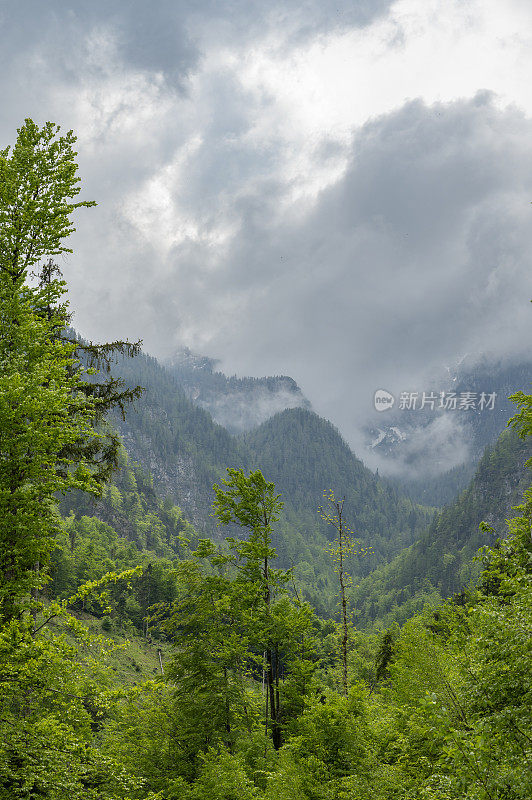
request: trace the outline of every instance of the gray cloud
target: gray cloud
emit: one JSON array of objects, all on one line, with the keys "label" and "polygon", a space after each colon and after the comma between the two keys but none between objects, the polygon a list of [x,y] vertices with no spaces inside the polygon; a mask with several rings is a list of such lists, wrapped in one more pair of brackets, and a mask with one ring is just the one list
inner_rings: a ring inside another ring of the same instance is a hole
[{"label": "gray cloud", "polygon": [[75,76],[75,67],[82,62],[84,54],[84,39],[92,30],[106,28],[115,32],[121,53],[131,64],[152,70],[162,70],[171,73],[184,73],[197,61],[198,53],[186,31],[186,19],[179,11],[179,5],[168,0],[159,0],[157,13],[142,0],[81,0],[69,4],[59,0],[50,0],[45,4],[37,0],[26,0],[22,3],[11,0],[4,0],[0,9],[0,22],[3,37],[2,60],[4,65],[10,65],[17,53],[25,59],[35,50],[48,53],[47,65]]},{"label": "gray cloud", "polygon": [[[331,34],[368,26],[389,11],[391,2],[243,2],[160,2],[155,9],[140,2],[34,2],[4,2],[0,8],[2,141],[9,142],[24,117],[55,120],[79,133],[79,156],[85,196],[99,200],[99,208],[79,214],[74,255],[63,262],[79,329],[93,338],[143,337],[148,351],[165,357],[181,345],[217,358],[230,374],[292,374],[319,412],[331,418],[359,451],[362,425],[370,414],[374,388],[385,387],[395,392],[426,387],[428,379],[465,353],[517,356],[530,342],[532,143],[530,118],[486,92],[451,102],[399,101],[395,109],[369,120],[346,136],[323,124],[320,134],[299,133],[287,107],[278,108],[272,90],[241,77],[250,68],[245,57],[273,38],[280,58]],[[404,47],[400,35],[389,47]],[[329,93],[337,89],[332,75]]]},{"label": "gray cloud", "polygon": [[470,100],[428,107],[418,101],[366,125],[355,137],[349,168],[342,179],[321,194],[313,210],[297,224],[277,218],[276,209],[284,189],[276,183],[263,184],[242,201],[243,228],[215,270],[202,265],[209,260],[205,250],[188,244],[176,249],[169,257],[174,266],[176,307],[186,307],[185,319],[204,314],[194,333],[212,355],[220,357],[230,371],[282,371],[294,375],[321,411],[331,416],[356,443],[359,423],[371,403],[373,389],[383,385],[397,391],[424,387],[423,381],[466,352],[502,356],[527,350],[532,322],[528,299],[532,294],[529,269],[532,247],[529,202],[532,190],[531,122],[516,110],[498,110],[487,93]]},{"label": "gray cloud", "polygon": [[48,69],[63,72],[75,81],[85,53],[84,40],[91,31],[106,29],[114,34],[120,55],[125,62],[136,68],[162,72],[182,86],[182,81],[197,64],[201,54],[201,44],[214,42],[218,45],[251,41],[271,31],[275,33],[280,44],[304,40],[315,35],[356,26],[364,26],[385,12],[393,0],[269,0],[235,0],[229,4],[213,0],[158,0],[156,7],[141,0],[80,0],[70,3],[59,0],[48,0],[45,4],[39,0],[3,0],[0,6],[0,32],[2,36],[0,59],[3,68],[13,72],[36,53],[43,58]]},{"label": "gray cloud", "polygon": [[215,0],[205,0],[199,3],[194,0],[188,0],[187,7],[191,26],[195,29],[205,26],[205,19],[209,21],[207,36],[216,36],[219,42],[221,37],[224,41],[254,39],[269,29],[276,33],[279,43],[284,40],[301,42],[318,35],[345,28],[365,26],[383,14],[392,4],[393,0],[324,0],[272,0],[266,4],[263,0],[235,0],[228,6]]},{"label": "gray cloud", "polygon": [[[405,438],[389,457],[381,455],[374,451],[364,451],[365,460],[374,468],[378,467],[381,472],[395,477],[423,479],[436,476],[469,461],[473,447],[473,434],[466,421],[457,414],[444,413],[431,420],[423,420],[423,424],[411,427],[400,425],[392,431]],[[380,436],[385,432],[378,429]]]}]

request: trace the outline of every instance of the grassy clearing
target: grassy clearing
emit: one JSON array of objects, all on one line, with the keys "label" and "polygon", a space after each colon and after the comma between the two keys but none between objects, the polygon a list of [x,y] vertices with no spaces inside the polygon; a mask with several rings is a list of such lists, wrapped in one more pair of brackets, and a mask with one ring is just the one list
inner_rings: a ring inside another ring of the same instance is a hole
[{"label": "grassy clearing", "polygon": [[[172,646],[168,643],[152,637],[147,639],[138,634],[118,628],[114,624],[111,631],[102,629],[102,620],[84,612],[76,612],[75,617],[82,622],[93,636],[101,636],[116,646],[109,648],[104,661],[104,665],[110,673],[114,682],[119,684],[132,685],[161,676],[161,670],[158,652],[160,649],[163,669],[171,654]],[[49,627],[57,632],[63,631],[68,642],[76,645],[90,657],[92,649],[88,645],[80,644],[73,634],[65,630],[63,624],[51,622]]]}]

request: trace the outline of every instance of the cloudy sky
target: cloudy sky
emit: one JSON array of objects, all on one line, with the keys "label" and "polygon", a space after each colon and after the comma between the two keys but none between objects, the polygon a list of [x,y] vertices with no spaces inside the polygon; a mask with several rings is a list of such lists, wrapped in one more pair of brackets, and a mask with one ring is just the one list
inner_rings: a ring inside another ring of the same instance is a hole
[{"label": "cloudy sky", "polygon": [[354,446],[377,387],[398,391],[424,387],[431,376],[467,353],[512,358],[528,353],[532,321],[532,4],[527,0],[333,0],[76,0],[0,0],[1,145],[10,143],[24,118],[52,120],[76,131],[85,198],[98,200],[98,208],[79,212],[73,255],[63,262],[78,330],[94,339],[143,338],[146,351],[163,358],[181,346],[220,359],[225,372],[254,375],[287,373],[298,381],[318,412],[332,419]]}]

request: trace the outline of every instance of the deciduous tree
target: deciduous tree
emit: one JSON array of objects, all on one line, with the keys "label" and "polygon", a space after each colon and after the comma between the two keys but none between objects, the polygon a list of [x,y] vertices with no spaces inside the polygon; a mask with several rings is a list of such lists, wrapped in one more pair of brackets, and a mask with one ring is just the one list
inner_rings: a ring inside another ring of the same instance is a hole
[{"label": "deciduous tree", "polygon": [[15,146],[0,151],[0,552],[0,615],[6,620],[20,612],[30,590],[38,588],[59,524],[55,506],[56,495],[75,488],[96,493],[116,463],[118,441],[98,428],[106,411],[115,404],[121,406],[138,394],[138,389],[122,391],[112,375],[100,382],[95,376],[98,366],[109,369],[112,355],[116,350],[134,352],[137,346],[122,342],[101,346],[86,345],[86,365],[80,361],[80,345],[66,334],[69,321],[65,282],[53,259],[71,251],[66,240],[74,230],[72,214],[81,207],[92,206],[94,202],[76,200],[80,190],[73,132],[61,136],[59,127],[49,122],[40,128],[29,118],[19,130]]}]

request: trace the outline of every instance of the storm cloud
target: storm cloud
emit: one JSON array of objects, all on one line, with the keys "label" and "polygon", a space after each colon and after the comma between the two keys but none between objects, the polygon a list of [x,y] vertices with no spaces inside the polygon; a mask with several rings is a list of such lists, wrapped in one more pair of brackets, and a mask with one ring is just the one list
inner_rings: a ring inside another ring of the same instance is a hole
[{"label": "storm cloud", "polygon": [[527,351],[531,333],[532,189],[532,55],[525,32],[532,29],[532,10],[523,2],[419,0],[391,2],[164,2],[4,3],[0,6],[2,141],[9,144],[24,117],[53,120],[76,131],[84,197],[98,200],[98,208],[79,213],[73,254],[63,262],[79,332],[96,339],[126,336],[144,339],[146,351],[165,358],[182,346],[218,359],[226,372],[253,375],[290,374],[302,387],[315,409],[335,422],[358,452],[362,445],[361,429],[371,410],[374,389],[420,390],[466,353],[516,359]]}]

